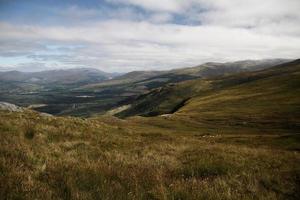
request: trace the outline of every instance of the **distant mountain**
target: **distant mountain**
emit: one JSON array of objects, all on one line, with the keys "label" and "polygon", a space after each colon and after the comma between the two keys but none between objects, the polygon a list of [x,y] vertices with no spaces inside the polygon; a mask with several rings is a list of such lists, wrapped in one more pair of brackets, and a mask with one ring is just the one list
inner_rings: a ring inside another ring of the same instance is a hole
[{"label": "distant mountain", "polygon": [[0,81],[13,82],[33,83],[38,84],[60,84],[64,85],[77,84],[85,84],[103,81],[104,80],[110,79],[115,77],[115,74],[107,73],[96,69],[88,68],[75,68],[73,69],[57,70],[53,70],[37,72],[24,72],[14,71],[0,72]]},{"label": "distant mountain", "polygon": [[87,91],[100,94],[105,98],[110,98],[110,102],[116,101],[115,106],[121,106],[131,104],[137,100],[140,96],[148,93],[154,89],[158,89],[167,85],[177,83],[184,81],[197,79],[210,78],[242,72],[255,71],[261,69],[265,69],[280,64],[290,61],[285,59],[273,59],[269,60],[250,60],[225,63],[214,63],[212,62],[189,68],[176,69],[167,71],[137,71],[128,73],[111,80],[107,80],[100,83],[85,85],[81,87],[79,91]]},{"label": "distant mountain", "polygon": [[[107,73],[96,69],[88,68],[75,68],[73,69],[68,69],[52,70],[37,72],[28,72],[12,71],[0,72],[0,96],[0,100],[10,101],[10,98],[6,99],[1,98],[6,95],[2,93],[9,93],[19,95],[24,93],[24,94],[60,89],[71,89],[79,87],[83,85],[97,83],[107,80],[112,79],[119,74],[113,73]],[[13,101],[14,104],[19,102]]]},{"label": "distant mountain", "polygon": [[104,81],[104,82],[87,85],[84,86],[84,88],[89,88],[94,89],[105,87],[109,87],[119,85],[128,84],[144,80],[161,75],[167,73],[164,71],[133,71],[128,73],[127,73],[117,77],[111,80]]},{"label": "distant mountain", "polygon": [[139,102],[141,96],[149,93],[156,89],[158,90],[162,87],[167,86],[189,80],[211,78],[241,72],[245,72],[268,68],[289,60],[276,59],[274,60],[248,61],[241,61],[229,63],[206,63],[195,67],[171,70],[167,71],[136,71],[121,75],[119,74],[110,74],[98,70],[85,68],[79,69],[42,71],[42,72],[27,73],[15,71],[0,73],[0,101],[10,102],[19,106],[25,107],[29,106],[39,111],[57,115],[89,116],[103,114],[112,109]]},{"label": "distant mountain", "polygon": [[252,71],[264,69],[277,65],[291,61],[292,60],[284,59],[265,59],[263,60],[247,60],[232,62],[221,63],[213,62],[209,62],[198,66],[173,70],[170,71],[173,73],[178,74],[182,74],[200,77],[210,77],[223,75],[235,73],[239,72]]},{"label": "distant mountain", "polygon": [[99,89],[107,87],[116,86],[124,86],[124,84],[129,85],[133,88],[140,86],[145,86],[145,88],[150,89],[164,85],[167,83],[174,83],[186,80],[189,80],[197,78],[204,78],[218,76],[240,72],[260,70],[261,69],[265,69],[273,66],[291,61],[287,59],[267,59],[263,60],[248,60],[233,62],[222,63],[210,62],[197,66],[193,67],[177,69],[165,71],[133,71],[118,77],[112,80],[108,80],[103,82],[89,85],[85,85],[84,88],[95,89]]}]

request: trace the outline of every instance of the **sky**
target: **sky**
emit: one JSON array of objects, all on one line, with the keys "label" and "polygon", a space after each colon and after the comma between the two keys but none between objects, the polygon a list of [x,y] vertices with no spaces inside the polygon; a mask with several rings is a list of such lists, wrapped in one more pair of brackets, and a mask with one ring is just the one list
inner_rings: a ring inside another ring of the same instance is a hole
[{"label": "sky", "polygon": [[300,57],[300,0],[63,0],[0,0],[0,70],[38,71],[65,68],[87,67],[94,68],[109,72],[126,72],[136,70],[165,70],[174,68],[194,66],[206,62],[223,62],[250,59],[258,59],[281,58],[295,59]]}]

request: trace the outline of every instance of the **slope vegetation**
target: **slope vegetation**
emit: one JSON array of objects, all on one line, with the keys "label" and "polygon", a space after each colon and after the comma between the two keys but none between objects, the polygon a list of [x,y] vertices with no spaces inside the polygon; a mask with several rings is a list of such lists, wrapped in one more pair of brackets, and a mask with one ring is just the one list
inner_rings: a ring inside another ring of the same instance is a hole
[{"label": "slope vegetation", "polygon": [[255,72],[249,72],[211,79],[194,80],[166,86],[152,91],[139,97],[135,103],[128,109],[117,114],[117,116],[125,117],[137,115],[150,116],[175,113],[171,118],[187,118],[191,121],[208,124],[212,126],[217,123],[232,125],[233,124],[244,126],[252,126],[253,124],[274,127],[275,125],[284,128],[299,129],[300,110],[300,104],[299,100],[300,92],[298,85],[300,85],[300,61],[297,60],[293,62],[276,66],[272,68]]},{"label": "slope vegetation", "polygon": [[104,116],[89,118],[61,117],[48,116],[26,109],[18,112],[0,111],[0,195],[2,199],[146,199],[191,199],[236,200],[245,199],[249,200],[260,199],[279,200],[300,198],[300,181],[299,92],[299,60],[294,62],[258,72],[245,73],[212,79],[192,80],[153,91],[148,98],[165,105],[166,109],[174,110],[173,114],[150,117],[133,116],[124,120],[110,116]]},{"label": "slope vegetation", "polygon": [[235,126],[230,127],[233,131],[227,134],[223,134],[218,131],[222,127],[217,124],[212,128],[198,124],[194,126],[187,126],[179,119],[166,120],[162,117],[148,118],[134,118],[126,121],[111,117],[84,119],[68,117],[58,117],[44,116],[31,111],[17,112],[0,112],[0,195],[2,199],[146,199],[226,199],[230,200],[251,199],[299,199],[300,163],[300,139],[299,135],[275,132],[269,134],[260,128],[255,131],[235,131]]}]

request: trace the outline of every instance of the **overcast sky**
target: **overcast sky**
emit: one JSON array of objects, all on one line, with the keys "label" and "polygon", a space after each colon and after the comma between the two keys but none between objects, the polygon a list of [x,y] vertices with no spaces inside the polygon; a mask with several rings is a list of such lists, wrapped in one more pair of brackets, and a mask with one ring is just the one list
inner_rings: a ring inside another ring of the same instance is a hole
[{"label": "overcast sky", "polygon": [[125,72],[135,70],[162,70],[180,67],[187,67],[210,61],[230,61],[248,59],[281,58],[300,58],[300,0],[63,0],[0,0],[0,70],[17,69],[27,71],[35,71],[47,69],[82,67],[91,67],[110,72]]}]

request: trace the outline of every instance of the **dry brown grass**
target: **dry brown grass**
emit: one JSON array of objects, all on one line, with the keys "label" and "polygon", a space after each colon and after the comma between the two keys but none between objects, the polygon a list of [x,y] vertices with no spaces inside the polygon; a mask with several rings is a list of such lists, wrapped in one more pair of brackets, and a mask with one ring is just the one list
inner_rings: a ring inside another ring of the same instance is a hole
[{"label": "dry brown grass", "polygon": [[299,187],[300,173],[299,136],[266,135],[262,132],[260,136],[253,135],[220,135],[213,137],[204,137],[204,127],[197,132],[194,127],[185,131],[157,126],[155,119],[137,118],[125,121],[114,118],[98,118],[90,119],[43,117],[36,113],[27,111],[23,113],[1,113],[0,122],[0,195],[2,199],[273,199],[299,199],[300,195]]}]

